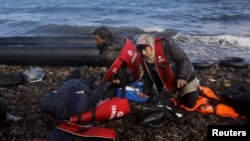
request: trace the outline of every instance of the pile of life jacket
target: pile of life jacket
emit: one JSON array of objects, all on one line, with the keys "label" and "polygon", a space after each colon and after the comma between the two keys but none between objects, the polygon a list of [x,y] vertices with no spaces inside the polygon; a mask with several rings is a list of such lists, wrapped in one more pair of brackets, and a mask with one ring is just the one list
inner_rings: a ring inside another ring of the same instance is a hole
[{"label": "pile of life jacket", "polygon": [[213,90],[207,87],[203,86],[199,86],[199,90],[200,94],[198,99],[195,105],[191,108],[185,107],[187,106],[182,105],[177,102],[177,99],[173,98],[171,100],[174,106],[177,106],[187,111],[196,111],[205,114],[214,114],[218,116],[236,118],[244,119],[246,120],[250,118],[250,111],[248,110],[244,110],[244,111],[241,109],[249,109],[250,107],[250,89],[244,86],[237,84],[227,90],[221,93],[220,97],[216,94],[215,94]]}]

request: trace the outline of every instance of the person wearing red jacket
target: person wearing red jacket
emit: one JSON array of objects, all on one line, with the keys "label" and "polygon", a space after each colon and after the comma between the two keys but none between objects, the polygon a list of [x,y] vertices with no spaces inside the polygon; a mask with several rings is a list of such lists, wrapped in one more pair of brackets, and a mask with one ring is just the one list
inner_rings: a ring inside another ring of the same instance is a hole
[{"label": "person wearing red jacket", "polygon": [[134,81],[138,80],[140,75],[140,66],[139,55],[136,50],[135,46],[130,39],[122,36],[114,36],[107,27],[103,26],[98,28],[93,32],[95,39],[94,41],[99,51],[100,57],[102,58],[103,62],[102,62],[105,67],[106,65],[107,71],[102,74],[101,77],[101,83],[108,81],[112,81],[113,85],[114,86],[110,87],[106,94],[108,94],[102,99],[105,99],[105,97],[111,97],[116,96],[116,90],[121,87],[123,90],[123,95],[125,92],[125,85]]},{"label": "person wearing red jacket", "polygon": [[141,98],[142,97],[150,98],[150,93],[153,85],[155,84],[158,93],[160,93],[164,88],[176,98],[179,103],[184,105],[190,108],[194,106],[199,96],[197,80],[197,75],[188,56],[183,49],[178,46],[176,42],[175,42],[170,38],[156,38],[150,34],[141,34],[136,41],[137,51],[141,54],[140,61],[144,71],[142,79],[144,84],[143,87],[143,91],[139,94]]}]

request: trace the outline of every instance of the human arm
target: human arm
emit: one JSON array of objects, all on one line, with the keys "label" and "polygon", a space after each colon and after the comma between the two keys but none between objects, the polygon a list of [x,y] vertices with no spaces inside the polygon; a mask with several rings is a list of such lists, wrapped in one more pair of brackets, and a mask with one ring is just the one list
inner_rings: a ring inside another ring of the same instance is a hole
[{"label": "human arm", "polygon": [[186,82],[183,82],[188,80],[190,76],[194,71],[192,64],[188,56],[184,50],[180,47],[178,45],[175,41],[169,38],[162,40],[164,51],[169,60],[172,64],[175,64],[176,68],[175,74],[177,82],[177,87],[182,86],[186,84]]}]

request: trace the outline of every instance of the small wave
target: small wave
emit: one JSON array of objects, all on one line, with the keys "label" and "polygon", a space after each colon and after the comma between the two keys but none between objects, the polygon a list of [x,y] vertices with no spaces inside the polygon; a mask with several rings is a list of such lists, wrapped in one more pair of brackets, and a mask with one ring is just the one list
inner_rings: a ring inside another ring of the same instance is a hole
[{"label": "small wave", "polygon": [[146,32],[150,32],[148,33],[153,32],[153,33],[156,32],[162,32],[166,30],[165,28],[161,27],[138,27],[141,29]]},{"label": "small wave", "polygon": [[239,13],[237,14],[228,14],[216,15],[218,16],[214,15],[209,15],[209,16],[207,15],[199,20],[203,21],[214,21],[229,22],[235,22],[233,23],[237,22],[246,20],[246,21],[250,20],[250,16],[249,14]]},{"label": "small wave", "polygon": [[[110,30],[115,34],[120,34],[129,36],[147,33],[164,36],[170,36],[182,43],[197,44],[208,45],[208,44],[212,45],[237,46],[243,47],[247,48],[250,48],[249,44],[250,36],[248,35],[234,35],[226,34],[214,35],[192,34],[186,34],[176,31],[173,30],[160,27],[129,27],[123,26],[125,27],[109,27]],[[67,25],[47,24],[49,25],[39,26],[24,33],[24,35],[48,35],[55,36],[53,35],[60,36],[90,36],[96,28],[100,27],[98,26],[85,26],[71,25]]]},{"label": "small wave", "polygon": [[92,35],[93,30],[94,29],[89,27],[85,27],[70,25],[63,25],[50,24],[42,26],[41,26],[26,32],[25,35],[35,35],[44,36],[42,35],[49,36],[87,36]]},{"label": "small wave", "polygon": [[[46,25],[40,26],[34,29],[30,30],[23,34],[34,35],[60,35],[64,36],[67,35],[86,36],[92,35],[93,31],[100,26],[87,26],[69,25],[63,25],[53,24],[50,24]],[[157,27],[125,27],[127,26],[120,27],[108,26],[112,33],[117,34],[130,35],[134,35],[148,33],[162,33],[166,32],[166,29],[165,28]]]},{"label": "small wave", "polygon": [[205,60],[218,61],[218,60],[228,56],[242,57],[247,60],[250,61],[250,48],[249,44],[250,36],[244,35],[231,35],[227,34],[219,35],[194,35],[179,33],[172,37],[178,42],[179,42],[181,47],[185,50],[192,60],[196,60],[198,59]]},{"label": "small wave", "polygon": [[227,34],[219,35],[192,35],[180,33],[178,33],[174,38],[179,41],[182,42],[194,44],[208,44],[221,45],[238,46],[248,48],[250,48],[249,44],[250,36],[244,35],[231,35]]}]

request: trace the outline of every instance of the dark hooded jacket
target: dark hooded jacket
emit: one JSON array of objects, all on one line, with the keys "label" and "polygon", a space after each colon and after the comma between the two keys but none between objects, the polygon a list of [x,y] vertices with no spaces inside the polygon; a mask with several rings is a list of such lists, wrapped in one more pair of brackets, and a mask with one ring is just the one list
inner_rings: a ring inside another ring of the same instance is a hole
[{"label": "dark hooded jacket", "polygon": [[[91,88],[88,83],[84,80],[80,79],[70,79],[62,84],[58,89],[56,92],[49,92],[43,101],[41,105],[41,109],[46,113],[47,113],[52,116],[57,121],[61,121],[68,120],[72,115],[81,114],[86,112],[90,110],[93,106],[95,107],[99,99],[102,99],[103,96],[109,87],[111,83],[105,83],[101,85],[97,88],[93,90]],[[78,93],[78,91],[83,91],[83,93]]]},{"label": "dark hooded jacket", "polygon": [[109,67],[111,66],[114,61],[118,56],[126,41],[126,38],[125,38],[121,36],[116,36],[118,37],[114,37],[110,39],[107,43],[108,44],[106,44],[102,46],[98,46],[97,48],[98,48],[100,52],[98,53],[100,54],[102,58],[102,62],[104,66]]},{"label": "dark hooded jacket", "polygon": [[[116,58],[119,56],[120,52],[124,46],[126,42],[126,38],[122,36],[114,36],[106,44],[102,46],[98,46],[97,48],[99,49],[101,57],[102,57],[102,61],[103,65],[107,67],[108,68],[112,65]],[[125,62],[123,62],[119,71],[118,72],[116,76],[113,76],[115,80],[117,78],[121,80],[121,84],[119,87],[128,83],[132,82],[131,78],[133,78],[131,72],[127,70],[127,66]]]}]

